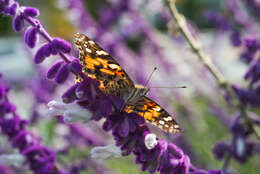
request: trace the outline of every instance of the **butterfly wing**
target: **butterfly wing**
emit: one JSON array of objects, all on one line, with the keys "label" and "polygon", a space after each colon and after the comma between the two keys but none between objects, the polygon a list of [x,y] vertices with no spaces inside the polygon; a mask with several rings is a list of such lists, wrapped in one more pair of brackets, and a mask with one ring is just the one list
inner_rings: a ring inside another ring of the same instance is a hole
[{"label": "butterfly wing", "polygon": [[174,120],[168,112],[155,102],[149,98],[145,96],[142,96],[138,101],[138,102],[133,105],[127,105],[125,109],[126,112],[134,112],[145,118],[145,120],[154,125],[158,127],[164,131],[168,133],[170,133],[175,134],[180,132],[180,128],[176,121]]},{"label": "butterfly wing", "polygon": [[103,49],[96,43],[83,34],[77,33],[75,35],[75,43],[79,51],[79,55],[80,61],[83,66],[83,71],[89,76],[96,79],[101,83],[100,88],[104,93],[108,94],[112,94],[119,95],[120,91],[131,88],[134,88],[134,84],[133,82],[115,59],[114,59]]}]

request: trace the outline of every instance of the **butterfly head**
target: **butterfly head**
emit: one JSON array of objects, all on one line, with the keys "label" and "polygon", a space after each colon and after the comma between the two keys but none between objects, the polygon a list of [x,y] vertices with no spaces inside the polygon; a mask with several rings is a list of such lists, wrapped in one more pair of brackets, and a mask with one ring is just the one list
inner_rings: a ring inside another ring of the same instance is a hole
[{"label": "butterfly head", "polygon": [[135,84],[135,88],[138,94],[138,96],[144,96],[149,92],[150,88],[140,85]]}]

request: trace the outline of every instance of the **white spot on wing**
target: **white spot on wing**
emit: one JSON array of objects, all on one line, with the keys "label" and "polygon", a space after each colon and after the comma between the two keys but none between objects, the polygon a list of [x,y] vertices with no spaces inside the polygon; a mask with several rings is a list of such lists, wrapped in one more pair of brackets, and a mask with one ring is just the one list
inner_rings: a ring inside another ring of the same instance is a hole
[{"label": "white spot on wing", "polygon": [[153,110],[158,111],[162,110],[161,109],[158,105],[155,109],[154,107]]},{"label": "white spot on wing", "polygon": [[91,40],[87,41],[92,45],[96,43],[95,42]]},{"label": "white spot on wing", "polygon": [[102,50],[98,51],[95,52],[99,55],[108,55],[108,53]]},{"label": "white spot on wing", "polygon": [[159,124],[164,125],[165,122],[161,120],[159,120]]},{"label": "white spot on wing", "polygon": [[171,118],[173,117],[169,116],[163,119],[166,121],[171,121],[173,119]]},{"label": "white spot on wing", "polygon": [[85,48],[86,52],[91,53],[93,52],[88,48]]},{"label": "white spot on wing", "polygon": [[113,69],[118,69],[120,67],[118,65],[114,64],[109,64],[108,66]]}]

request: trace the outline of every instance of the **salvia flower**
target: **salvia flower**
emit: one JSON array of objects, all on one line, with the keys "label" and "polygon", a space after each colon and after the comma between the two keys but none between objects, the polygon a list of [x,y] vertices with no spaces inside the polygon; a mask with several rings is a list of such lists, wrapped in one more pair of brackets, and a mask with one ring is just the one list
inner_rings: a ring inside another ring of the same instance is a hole
[{"label": "salvia flower", "polygon": [[68,123],[72,123],[78,121],[87,122],[92,119],[93,114],[87,110],[82,108],[82,107],[75,103],[65,104],[53,100],[48,103],[48,108],[47,115],[51,117],[58,116],[63,116],[63,118],[64,122]]},{"label": "salvia flower", "polygon": [[18,32],[22,30],[25,26],[25,22],[23,16],[18,14],[18,15],[15,16],[13,20],[13,27],[16,32]]},{"label": "salvia flower", "polygon": [[[66,41],[60,38],[51,38],[49,34],[45,30],[40,23],[36,18],[40,14],[38,9],[31,7],[22,7],[16,2],[12,0],[0,2],[0,13],[5,15],[9,15],[14,16],[13,21],[13,27],[16,32],[21,32],[26,26],[26,21],[29,25],[25,32],[24,40],[26,44],[31,48],[35,47],[38,40],[38,35],[41,35],[47,42],[41,45],[36,52],[34,60],[36,64],[40,64],[48,57],[52,55],[56,55],[58,54],[62,57],[64,61],[68,63],[70,62],[70,57],[65,53],[70,53],[72,46]],[[58,77],[55,77],[57,83],[63,83],[67,78],[70,71],[67,65],[63,65],[60,70],[60,71],[65,73],[65,75],[58,75]],[[59,71],[56,72],[59,74]]]},{"label": "salvia flower", "polygon": [[238,97],[240,101],[244,104],[248,104],[255,107],[259,107],[260,105],[260,86],[253,90],[250,90],[242,88],[236,85],[232,85],[232,87],[234,91]]},{"label": "salvia flower", "polygon": [[71,44],[70,44],[66,41],[60,38],[53,38],[52,42],[52,46],[59,51],[60,51],[64,53],[68,53],[70,52],[72,48]]},{"label": "salvia flower", "polygon": [[39,15],[40,14],[38,9],[31,7],[24,7],[23,10],[23,15],[29,17],[38,17]]},{"label": "salvia flower", "polygon": [[9,89],[4,83],[0,82],[0,91],[1,96],[0,109],[1,114],[0,117],[0,122],[1,132],[7,136],[13,147],[18,149],[20,153],[24,156],[30,167],[33,172],[37,174],[59,174],[63,173],[55,166],[55,160],[56,158],[54,152],[44,146],[40,144],[39,139],[35,137],[30,133],[26,129],[27,121],[21,119],[15,111],[15,107],[9,102],[7,95]]},{"label": "salvia flower", "polygon": [[60,60],[58,61],[54,64],[52,66],[48,71],[47,73],[47,77],[48,79],[52,79],[55,78],[56,75],[59,69],[64,62],[63,60]]},{"label": "salvia flower", "polygon": [[230,152],[231,149],[228,143],[224,142],[220,141],[222,142],[218,142],[214,147],[213,152],[216,158],[216,159],[221,160],[222,160],[227,153]]},{"label": "salvia flower", "polygon": [[36,46],[37,38],[37,30],[39,30],[35,27],[28,27],[25,33],[24,38],[25,43],[31,48],[34,48]]},{"label": "salvia flower", "polygon": [[55,81],[59,84],[64,83],[67,79],[70,73],[69,69],[69,65],[66,63],[62,65],[61,66],[57,72],[56,76],[55,77]]},{"label": "salvia flower", "polygon": [[82,65],[80,64],[78,59],[74,59],[70,64],[69,66],[70,70],[73,74],[80,74],[82,71]]},{"label": "salvia flower", "polygon": [[222,160],[225,156],[229,154],[233,157],[238,161],[242,163],[246,162],[251,155],[253,150],[254,144],[250,142],[248,138],[250,134],[252,131],[249,126],[247,126],[241,123],[241,116],[237,115],[239,116],[235,116],[235,118],[230,129],[231,129],[233,136],[232,141],[229,143],[222,141],[216,144],[213,150],[215,156],[218,160]]},{"label": "salvia flower", "polygon": [[77,82],[76,84],[70,87],[62,96],[62,101],[65,103],[71,103],[75,101],[77,99],[76,90],[79,85]]},{"label": "salvia flower", "polygon": [[156,138],[156,135],[154,134],[147,134],[145,137],[145,145],[147,149],[152,149],[156,146],[158,142]]},{"label": "salvia flower", "polygon": [[252,8],[252,11],[257,15],[255,16],[259,16],[260,14],[260,2],[257,0],[245,0],[246,4],[247,2],[248,8],[249,6],[251,10]]},{"label": "salvia flower", "polygon": [[240,56],[242,60],[246,63],[248,63],[252,62],[255,58],[255,56],[257,52],[260,48],[260,40],[255,38],[256,37],[249,36],[244,39],[244,44],[243,42],[244,48],[244,49]]},{"label": "salvia flower", "polygon": [[[105,95],[99,88],[100,84],[97,80],[86,77],[81,73],[79,64],[71,64],[71,58],[67,55],[71,50],[71,45],[62,39],[52,38],[48,34],[35,18],[38,14],[37,10],[26,7],[22,9],[18,5],[14,19],[14,27],[15,31],[20,31],[24,29],[26,20],[31,27],[37,27],[38,35],[42,36],[47,42],[42,45],[35,54],[35,63],[42,63],[45,59],[51,55],[60,55],[64,62],[53,67],[49,72],[49,77],[54,78],[57,83],[63,83],[67,78],[70,72],[79,73],[79,79],[76,84],[71,87],[63,94],[63,99],[67,104],[60,104],[56,102],[49,103],[50,110],[53,115],[63,115],[65,120],[74,121],[75,118],[83,118],[87,120],[96,120],[105,119],[103,129],[107,131],[112,131],[116,144],[121,150],[121,155],[128,155],[132,152],[136,157],[136,163],[140,164],[143,170],[147,170],[151,173],[158,172],[161,174],[166,174],[177,173],[188,174],[191,164],[188,156],[184,154],[182,150],[173,144],[161,139],[158,139],[153,136],[149,136],[150,132],[148,128],[145,124],[144,119],[135,113],[128,113],[124,111],[125,102],[116,96],[110,95]],[[18,147],[29,162],[30,168],[38,174],[52,174],[61,173],[55,165],[55,154],[47,148],[39,144],[32,135],[25,130],[25,122],[21,120],[16,114],[13,120],[6,120],[1,124],[5,125],[4,129],[9,138],[14,137],[13,146]],[[119,2],[119,5],[117,5],[115,14],[121,14],[121,9],[128,9],[128,3]],[[1,14],[4,9],[8,9],[13,3],[13,1],[0,1]],[[5,113],[15,109],[6,104],[0,111]],[[117,18],[110,18],[112,22]],[[25,138],[29,136],[29,141]]]},{"label": "salvia flower", "polygon": [[214,11],[209,11],[209,10],[205,12],[204,15],[209,22],[217,28],[221,30],[225,31],[229,29],[230,29],[230,25],[229,22],[226,17],[225,17],[218,13]]},{"label": "salvia flower", "polygon": [[250,86],[252,86],[260,80],[260,59],[254,62],[253,63],[249,68],[244,77],[246,80],[250,80]]},{"label": "salvia flower", "polygon": [[47,43],[44,43],[37,51],[35,55],[35,63],[38,64],[42,63],[45,59],[46,58],[50,56],[52,53],[53,55],[53,53],[51,49],[51,44]]},{"label": "salvia flower", "polygon": [[[120,154],[124,156],[128,155],[132,152],[135,154],[137,163],[141,164],[143,170],[147,170],[152,173],[157,171],[162,174],[175,173],[177,174],[182,173],[187,174],[191,164],[188,156],[187,156],[176,146],[161,139],[158,140],[154,134],[150,134],[148,127],[144,125],[144,119],[135,113],[129,113],[122,111],[125,102],[116,96],[106,96],[98,88],[99,84],[95,80],[85,76],[81,81],[74,85],[65,92],[63,96],[67,96],[71,97],[78,103],[82,110],[89,109],[92,113],[89,118],[93,120],[99,120],[102,118],[106,119],[103,125],[103,129],[106,131],[112,131],[116,144],[121,149]],[[112,155],[115,151],[111,151],[110,146],[92,149],[92,156],[99,158],[106,158]],[[62,105],[51,104],[54,112],[54,113],[64,115],[64,107],[68,105],[68,106],[75,103],[70,104]],[[105,153],[101,155],[100,151]],[[87,113],[83,116],[87,117]],[[76,93],[80,93],[80,95]],[[81,97],[74,97],[79,96]]]},{"label": "salvia flower", "polygon": [[100,146],[94,147],[91,151],[91,156],[92,158],[101,159],[106,159],[110,157],[114,157],[118,158],[121,157],[121,151],[119,147],[115,146],[115,144],[111,144],[111,145],[104,146]]},{"label": "salvia flower", "polygon": [[231,33],[230,38],[231,42],[233,46],[237,47],[241,45],[242,44],[241,33],[237,30],[235,30]]}]

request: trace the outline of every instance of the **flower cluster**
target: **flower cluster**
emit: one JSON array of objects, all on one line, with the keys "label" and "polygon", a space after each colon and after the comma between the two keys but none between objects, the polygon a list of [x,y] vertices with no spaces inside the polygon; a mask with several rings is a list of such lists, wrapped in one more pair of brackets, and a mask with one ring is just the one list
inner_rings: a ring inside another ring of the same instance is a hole
[{"label": "flower cluster", "polygon": [[[47,79],[53,79],[59,84],[63,83],[68,77],[71,72],[81,78],[80,81],[67,90],[62,96],[62,100],[69,107],[62,112],[54,111],[64,116],[65,122],[72,122],[78,119],[83,119],[84,121],[105,119],[103,126],[104,131],[112,131],[117,146],[119,146],[124,156],[133,153],[136,157],[136,162],[142,166],[142,170],[148,170],[151,174],[157,171],[160,173],[188,173],[192,174],[207,173],[220,173],[220,171],[209,171],[196,169],[190,162],[189,157],[180,149],[173,144],[151,136],[150,132],[144,124],[144,120],[135,113],[127,113],[122,111],[125,104],[122,100],[112,95],[106,96],[99,89],[99,82],[86,76],[81,71],[82,68],[77,59],[69,57],[72,48],[70,44],[64,40],[59,38],[51,38],[41,25],[39,21],[35,18],[40,14],[37,9],[29,7],[20,7],[18,3],[10,0],[1,0],[0,11],[2,14],[14,16],[13,27],[15,31],[22,31],[25,27],[25,21],[31,25],[25,29],[25,34],[24,38],[26,45],[30,48],[34,48],[38,40],[38,36],[42,36],[47,42],[41,45],[35,55],[35,63],[39,64],[52,55],[59,55],[63,59],[56,62],[47,73]],[[231,31],[230,36],[231,41],[234,46],[241,46],[243,49],[241,56],[241,60],[251,65],[244,77],[249,83],[248,89],[245,89],[233,84],[232,88],[240,101],[241,107],[251,106],[256,107],[260,107],[260,88],[259,84],[260,68],[260,63],[258,55],[260,47],[260,40],[253,37],[248,37],[242,41],[241,36],[242,31],[241,28],[242,23],[232,24],[234,15],[228,19],[214,12],[207,12],[206,15],[208,19],[220,29],[226,31]],[[252,125],[247,123],[244,118],[247,114],[238,113],[230,128],[233,138],[230,143],[224,142],[219,142],[214,149],[214,153],[218,159],[222,159],[226,156],[230,155],[240,162],[246,162],[252,154],[255,144],[250,141],[250,135],[253,135]],[[125,11],[129,11],[129,13],[137,18],[139,13],[132,10],[128,0],[125,4],[121,2],[114,4],[113,8],[114,12],[103,7],[99,12],[98,25],[91,20],[91,16],[87,19],[82,15],[83,20],[89,20],[91,24],[86,24],[103,29],[97,29],[96,40],[102,40],[102,37],[112,34],[106,31],[117,19],[117,17]],[[152,41],[152,37],[146,29],[150,27],[144,22],[137,27],[140,33],[144,32],[148,38]],[[107,45],[112,48],[117,47],[123,48],[122,43],[116,40]],[[246,1],[252,8],[258,9],[257,1]],[[52,103],[53,108],[58,105]],[[253,123],[259,125],[259,121]],[[117,37],[119,41],[123,38]],[[124,34],[125,30],[120,32]]]},{"label": "flower cluster", "polygon": [[204,16],[214,27],[219,29],[225,31],[229,30],[230,28],[231,27],[229,22],[225,16],[223,16],[220,14],[214,11],[208,11],[210,10],[206,11],[205,10]]},{"label": "flower cluster", "polygon": [[20,118],[20,117],[16,112],[15,106],[8,101],[7,95],[9,88],[1,80],[0,85],[0,122],[1,132],[7,136],[12,146],[13,147],[19,149],[20,153],[24,155],[32,171],[33,171],[37,174],[60,174],[64,173],[55,166],[55,162],[56,158],[54,152],[48,148],[40,144],[39,140],[29,132],[26,129],[27,121]]},{"label": "flower cluster", "polygon": [[[106,120],[103,125],[103,129],[107,131],[112,131],[117,146],[120,146],[123,155],[127,155],[132,152],[135,154],[137,163],[141,164],[143,170],[147,170],[151,173],[158,172],[163,174],[172,173],[181,173],[185,174],[190,172],[193,173],[221,173],[221,171],[209,171],[199,170],[192,167],[188,156],[183,153],[178,147],[161,139],[151,139],[154,141],[147,144],[148,138],[146,138],[150,133],[148,128],[144,124],[143,118],[134,113],[127,113],[122,110],[125,104],[122,100],[117,97],[111,95],[107,96],[102,93],[99,89],[99,82],[94,79],[92,79],[81,73],[81,66],[76,59],[71,61],[67,55],[71,50],[71,46],[64,40],[57,38],[51,38],[41,25],[39,21],[35,18],[38,14],[37,9],[29,7],[20,8],[18,3],[11,1],[4,1],[1,4],[3,14],[12,15],[14,18],[13,26],[16,31],[21,31],[25,26],[24,21],[27,21],[31,26],[26,29],[25,36],[25,43],[31,48],[35,47],[37,40],[37,36],[40,35],[48,41],[39,48],[35,56],[35,63],[42,63],[45,59],[51,55],[55,55],[59,54],[63,60],[55,63],[48,71],[47,76],[50,80],[54,78],[57,83],[63,83],[67,78],[70,72],[80,76],[80,81],[68,89],[62,96],[63,102],[66,103],[76,103],[82,108],[89,110],[92,114],[91,119],[97,121],[104,117]],[[8,12],[13,5],[15,4],[16,8],[13,13]],[[37,148],[30,151],[25,153],[33,154],[36,153]],[[47,168],[49,172],[52,166],[51,164]],[[50,152],[45,149],[45,153]],[[35,165],[38,163],[32,163]]]},{"label": "flower cluster", "polygon": [[18,3],[14,1],[10,0],[2,0],[0,3],[1,4],[0,13],[5,15],[9,15],[14,16],[13,21],[13,29],[17,32],[24,30],[25,26],[25,20],[30,24],[25,31],[24,40],[26,45],[31,48],[35,47],[38,40],[38,35],[41,35],[48,42],[41,45],[38,49],[35,55],[34,60],[36,64],[40,64],[48,57],[59,54],[63,60],[55,63],[50,69],[47,74],[48,79],[53,79],[59,84],[65,82],[71,72],[77,75],[77,74],[81,72],[81,66],[76,59],[72,59],[65,54],[71,52],[72,46],[66,41],[60,38],[51,38],[36,18],[39,14],[38,9],[31,7],[20,7]]},{"label": "flower cluster", "polygon": [[[235,84],[232,84],[232,89],[236,96],[239,101],[240,113],[234,116],[234,120],[231,124],[230,131],[232,135],[232,141],[228,142],[222,141],[217,143],[214,148],[213,151],[217,159],[221,160],[225,158],[225,162],[224,167],[232,156],[235,159],[239,162],[244,163],[248,161],[249,157],[251,157],[253,153],[255,144],[251,141],[251,135],[255,133],[253,129],[254,126],[259,126],[259,122],[254,119],[250,118],[250,113],[247,113],[246,108],[249,106],[258,108],[260,105],[260,88],[259,84],[260,66],[260,60],[258,56],[260,48],[260,40],[253,36],[249,36],[242,39],[241,36],[241,31],[248,28],[244,27],[249,25],[249,21],[245,22],[247,18],[245,14],[236,9],[240,6],[232,0],[229,0],[229,6],[230,10],[233,14],[233,16],[226,19],[218,16],[221,14],[216,14],[214,13],[210,16],[213,22],[219,26],[223,23],[221,19],[225,20],[229,20],[229,24],[233,24],[231,28],[233,30],[230,38],[233,46],[239,46],[243,49],[240,55],[240,59],[245,63],[249,65],[249,68],[243,78],[249,82],[248,88],[242,88]],[[238,26],[234,26],[235,22]]]},{"label": "flower cluster", "polygon": [[229,143],[222,141],[216,144],[213,150],[214,153],[217,159],[219,160],[223,159],[226,155],[230,154],[231,155],[238,161],[242,163],[246,162],[248,159],[252,154],[254,145],[249,139],[250,134],[252,134],[252,130],[249,125],[245,126],[242,122],[241,116],[240,115],[236,116],[235,115],[235,120],[234,120],[230,129],[233,135],[233,138],[231,143]]},{"label": "flower cluster", "polygon": [[260,58],[256,56],[260,49],[260,40],[252,37],[245,38],[244,45],[244,47],[245,47],[241,57],[245,62],[250,63],[250,66],[245,75],[244,78],[249,81],[248,89],[244,89],[239,87],[233,84],[233,88],[235,92],[238,96],[240,100],[243,104],[247,105],[247,104],[255,107],[259,107],[260,105],[260,99],[259,101],[260,95],[260,87],[258,81],[259,83],[260,77]]},{"label": "flower cluster", "polygon": [[[182,152],[183,151],[173,144],[161,139],[154,139],[154,142],[148,143],[153,145],[147,145],[147,137],[150,133],[148,127],[144,125],[144,119],[136,114],[134,113],[128,113],[121,110],[125,105],[124,101],[119,98],[112,95],[106,96],[98,88],[99,84],[96,80],[86,77],[81,82],[76,84],[69,89],[65,93],[62,98],[68,103],[77,102],[82,107],[91,111],[93,116],[90,118],[97,121],[103,118],[106,120],[103,125],[103,128],[106,132],[111,130],[117,146],[121,147],[122,155],[128,155],[131,153],[135,154],[137,163],[141,164],[143,171],[148,170],[151,174],[157,171],[162,174],[173,173],[189,173],[191,165],[190,162],[189,157]],[[206,173],[221,173],[221,171],[203,171]],[[196,169],[194,173],[199,172]]]},{"label": "flower cluster", "polygon": [[251,36],[249,37],[247,37],[244,39],[243,48],[244,46],[243,51],[241,55],[241,58],[244,62],[249,64],[251,62],[255,59],[256,55],[256,54],[260,49],[260,39],[257,39]]},{"label": "flower cluster", "polygon": [[251,8],[249,9],[252,9],[255,14],[258,15],[260,14],[260,2],[256,0],[247,0],[244,2],[248,4],[247,5]]},{"label": "flower cluster", "polygon": [[230,42],[231,42],[233,46],[237,47],[241,45],[242,41],[241,40],[241,30],[240,32],[239,27],[235,26],[235,23],[237,26],[237,21],[233,22],[232,17],[228,16],[225,16],[221,14],[216,12],[217,11],[209,11],[209,10],[204,13],[205,18],[210,22],[213,27],[225,32],[227,31],[231,31],[230,34]]}]

